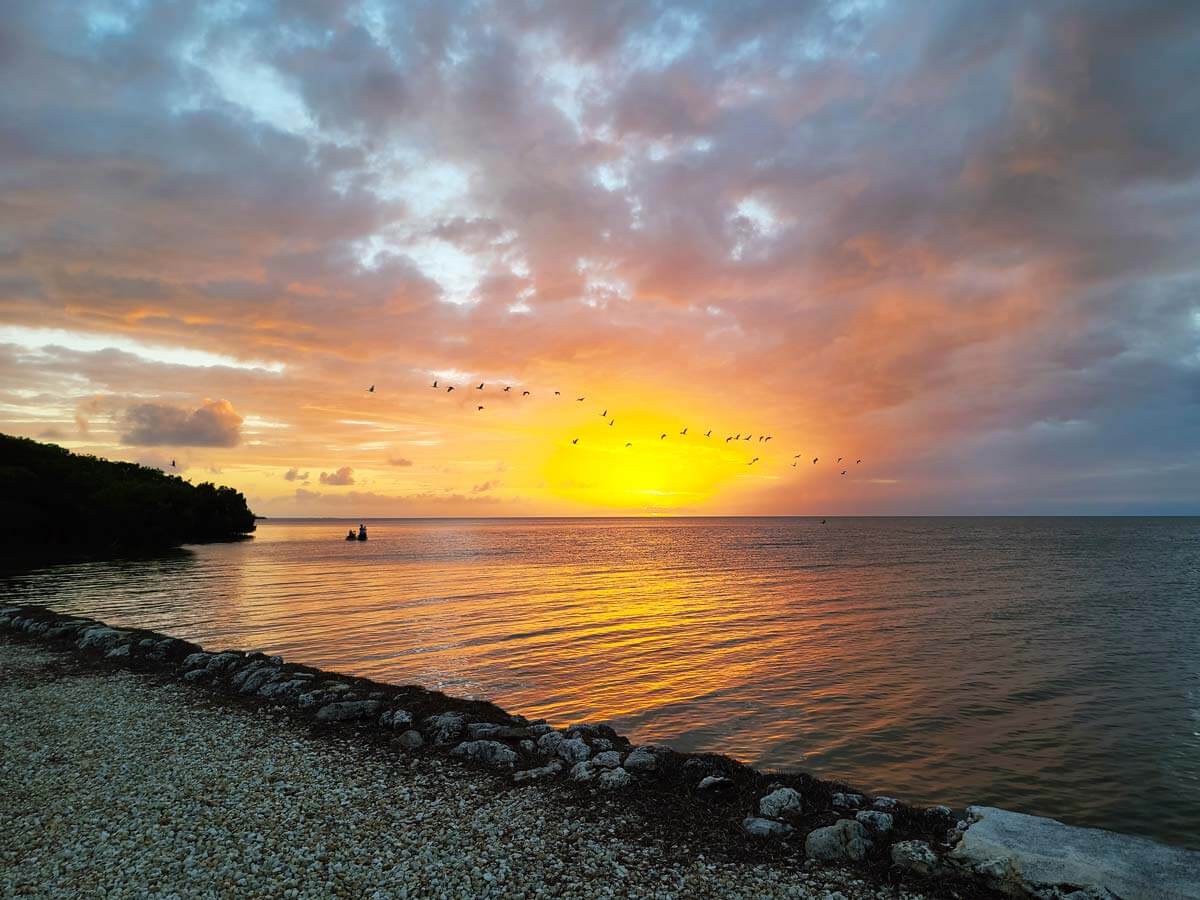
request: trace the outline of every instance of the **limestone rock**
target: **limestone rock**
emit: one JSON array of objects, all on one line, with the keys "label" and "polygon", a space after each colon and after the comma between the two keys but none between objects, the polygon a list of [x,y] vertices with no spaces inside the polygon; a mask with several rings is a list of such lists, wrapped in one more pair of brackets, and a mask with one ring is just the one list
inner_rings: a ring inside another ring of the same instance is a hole
[{"label": "limestone rock", "polygon": [[1068,826],[1055,820],[988,807],[976,806],[967,808],[968,821],[957,846],[946,857],[954,865],[980,875],[999,891],[1040,897],[1066,893],[1064,886],[1098,897],[1119,897],[1125,900],[1196,900],[1200,897],[1200,851],[1166,846],[1146,838],[1093,829]]},{"label": "limestone rock", "polygon": [[872,810],[857,812],[855,820],[867,827],[870,832],[881,835],[886,835],[892,831],[894,824],[893,815],[879,811]]},{"label": "limestone rock", "polygon": [[872,844],[863,825],[855,820],[842,819],[833,825],[816,829],[807,836],[805,844],[805,853],[808,858],[822,861],[841,862],[847,861],[858,862],[865,858]]},{"label": "limestone rock", "polygon": [[608,790],[616,790],[628,787],[634,781],[633,777],[628,771],[620,767],[602,771],[597,778],[597,784],[601,787]]},{"label": "limestone rock", "polygon": [[759,799],[759,811],[762,816],[776,819],[799,814],[803,811],[803,802],[800,794],[792,788],[782,787]]},{"label": "limestone rock", "polygon": [[372,718],[378,714],[381,703],[376,700],[359,700],[357,701],[342,701],[330,703],[324,706],[317,712],[316,719],[322,722],[340,722],[353,721]]},{"label": "limestone rock", "polygon": [[703,778],[697,786],[697,790],[701,792],[713,792],[728,789],[734,785],[733,780],[723,776],[710,775]]},{"label": "limestone rock", "polygon": [[516,772],[513,777],[514,782],[520,783],[524,782],[537,780],[553,776],[561,772],[563,767],[561,763],[555,760],[544,766]]},{"label": "limestone rock", "polygon": [[383,727],[396,729],[407,728],[413,723],[414,719],[413,715],[409,711],[402,709],[392,709],[384,712],[380,718],[380,723]]},{"label": "limestone rock", "polygon": [[557,746],[556,752],[559,757],[568,763],[575,763],[588,759],[591,754],[591,750],[581,738],[572,738],[561,741]]},{"label": "limestone rock", "polygon": [[593,763],[589,760],[584,760],[575,764],[571,769],[569,774],[572,780],[578,782],[587,782],[594,779],[597,771]]},{"label": "limestone rock", "polygon": [[746,834],[752,837],[766,839],[783,838],[792,834],[794,830],[790,825],[771,819],[750,816],[744,819],[741,827]]},{"label": "limestone rock", "polygon": [[492,768],[511,768],[516,764],[517,754],[513,750],[498,741],[486,740],[476,740],[461,743],[451,751],[452,756],[463,757]]},{"label": "limestone rock", "polygon": [[939,862],[938,858],[928,843],[918,840],[909,840],[895,843],[891,848],[891,857],[894,865],[901,870],[921,876],[927,876],[931,874],[937,869]]},{"label": "limestone rock", "polygon": [[648,746],[641,746],[630,752],[625,759],[624,766],[627,770],[635,772],[652,772],[658,768],[658,760],[652,749]]},{"label": "limestone rock", "polygon": [[400,734],[395,743],[402,749],[409,752],[420,749],[424,746],[424,739],[420,732],[414,729],[410,729]]}]

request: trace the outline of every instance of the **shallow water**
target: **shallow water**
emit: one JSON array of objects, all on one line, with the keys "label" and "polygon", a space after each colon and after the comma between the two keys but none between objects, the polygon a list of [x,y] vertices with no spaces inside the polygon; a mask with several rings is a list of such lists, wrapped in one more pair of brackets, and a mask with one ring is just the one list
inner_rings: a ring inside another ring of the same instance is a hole
[{"label": "shallow water", "polygon": [[6,594],[119,623],[158,629],[214,647],[256,648],[314,665],[494,700],[508,709],[560,723],[603,718],[636,739],[727,753],[763,767],[804,769],[917,802],[987,803],[1200,847],[1200,519],[910,519],[809,519],[375,520],[367,544],[342,541],[349,523],[326,520],[266,520],[252,542],[199,546],[161,559],[62,566],[4,578]]}]

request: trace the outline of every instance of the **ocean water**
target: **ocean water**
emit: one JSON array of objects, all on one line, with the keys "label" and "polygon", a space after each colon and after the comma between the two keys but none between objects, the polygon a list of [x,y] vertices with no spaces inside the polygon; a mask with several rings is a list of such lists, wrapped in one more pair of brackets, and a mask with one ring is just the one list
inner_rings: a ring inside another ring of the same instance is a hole
[{"label": "ocean water", "polygon": [[259,649],[318,666],[493,700],[511,711],[562,723],[603,719],[638,740],[668,743],[680,749],[720,751],[767,768],[799,768],[916,802],[997,805],[1200,848],[1200,519],[963,518],[741,519],[373,520],[366,544],[343,541],[349,521],[265,520],[251,542],[197,546],[158,559],[65,565],[3,577],[3,594],[123,624],[155,628],[217,648]]}]

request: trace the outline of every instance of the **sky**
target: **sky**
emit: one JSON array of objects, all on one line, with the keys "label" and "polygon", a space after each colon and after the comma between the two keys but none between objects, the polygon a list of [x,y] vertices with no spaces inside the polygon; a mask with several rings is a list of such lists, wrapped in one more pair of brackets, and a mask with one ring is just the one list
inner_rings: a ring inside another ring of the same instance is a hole
[{"label": "sky", "polygon": [[1200,513],[1200,3],[965,0],[749,0],[741,2],[123,2],[0,3],[0,430],[237,487],[260,515],[381,516]]}]

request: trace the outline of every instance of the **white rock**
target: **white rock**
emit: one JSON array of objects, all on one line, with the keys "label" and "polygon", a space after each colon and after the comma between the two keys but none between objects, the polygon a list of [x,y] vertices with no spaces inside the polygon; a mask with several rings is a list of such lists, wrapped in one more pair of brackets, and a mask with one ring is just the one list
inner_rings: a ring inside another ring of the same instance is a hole
[{"label": "white rock", "polygon": [[911,840],[894,843],[890,851],[893,864],[902,870],[923,876],[931,874],[938,866],[938,858],[928,843],[918,840]]},{"label": "white rock", "polygon": [[864,825],[874,834],[885,835],[892,831],[894,824],[892,815],[879,811],[871,810],[858,812],[855,817],[856,821]]},{"label": "white rock", "polygon": [[833,825],[816,829],[807,836],[805,844],[805,853],[808,858],[823,861],[860,861],[865,858],[872,845],[864,826],[855,820],[842,819]]},{"label": "white rock", "polygon": [[572,767],[569,774],[572,780],[578,782],[585,782],[593,780],[596,774],[596,769],[593,763],[588,760],[584,760],[577,763]]},{"label": "white rock", "polygon": [[633,783],[633,777],[628,771],[620,767],[607,770],[600,773],[597,779],[598,785],[609,790],[615,790],[627,787]]},{"label": "white rock", "polygon": [[697,786],[697,791],[713,791],[722,790],[733,786],[734,782],[729,778],[722,776],[711,775],[703,778]]},{"label": "white rock", "polygon": [[614,769],[621,766],[621,755],[619,751],[607,750],[596,755],[592,760],[597,767],[609,769]]},{"label": "white rock", "polygon": [[544,766],[516,772],[513,777],[514,782],[520,783],[527,781],[531,781],[553,776],[561,772],[563,767],[561,763],[555,760]]},{"label": "white rock", "polygon": [[513,750],[500,742],[488,740],[476,740],[461,743],[451,751],[452,755],[465,758],[493,768],[511,768],[516,764],[517,754]]},{"label": "white rock", "polygon": [[833,806],[841,808],[858,808],[862,806],[864,802],[864,795],[853,793],[843,793],[839,792],[833,794],[831,800]]},{"label": "white rock", "polygon": [[1197,900],[1200,896],[1200,851],[1166,846],[1148,839],[1096,829],[1072,827],[1051,819],[989,807],[969,806],[967,827],[948,858],[955,865],[980,875],[1001,891],[1039,896],[1051,895],[1063,885],[1104,897],[1114,896],[1129,900]]},{"label": "white rock", "polygon": [[650,772],[656,770],[658,766],[658,760],[651,748],[647,746],[641,746],[630,752],[625,759],[623,767],[630,771],[641,772]]},{"label": "white rock", "polygon": [[761,798],[759,802],[759,811],[761,815],[770,818],[780,818],[791,815],[799,815],[803,809],[803,802],[800,794],[792,788],[782,787]]},{"label": "white rock", "polygon": [[744,832],[752,837],[763,838],[783,838],[791,834],[794,830],[790,825],[771,819],[750,816],[744,819],[741,826]]},{"label": "white rock", "polygon": [[573,763],[585,760],[590,756],[591,751],[587,744],[581,739],[575,738],[561,741],[557,746],[556,753],[560,758],[569,763]]},{"label": "white rock", "polygon": [[898,809],[901,805],[900,801],[895,798],[883,796],[875,798],[872,805],[874,809],[891,812]]}]

